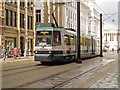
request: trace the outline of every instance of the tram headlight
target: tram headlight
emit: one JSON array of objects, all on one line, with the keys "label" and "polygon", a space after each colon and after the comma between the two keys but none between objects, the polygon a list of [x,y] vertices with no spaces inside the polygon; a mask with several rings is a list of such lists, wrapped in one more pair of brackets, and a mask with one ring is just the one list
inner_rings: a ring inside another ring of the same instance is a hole
[{"label": "tram headlight", "polygon": [[34,53],[37,53],[37,50],[35,50]]},{"label": "tram headlight", "polygon": [[50,47],[48,50],[50,54],[52,50],[52,49]]},{"label": "tram headlight", "polygon": [[37,53],[37,50],[34,52]]},{"label": "tram headlight", "polygon": [[37,53],[39,51],[35,50],[34,53]]}]

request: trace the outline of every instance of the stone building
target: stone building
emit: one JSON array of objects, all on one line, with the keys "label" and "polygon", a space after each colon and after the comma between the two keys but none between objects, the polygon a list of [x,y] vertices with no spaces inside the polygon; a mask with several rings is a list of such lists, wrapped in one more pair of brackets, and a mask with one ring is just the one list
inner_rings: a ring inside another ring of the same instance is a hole
[{"label": "stone building", "polygon": [[[64,4],[59,4],[57,3],[61,3],[63,1],[57,2],[55,1],[57,0],[53,0],[52,2],[49,0],[45,0],[41,2],[40,0],[36,0],[36,6],[35,4],[36,8],[36,24],[40,22],[43,23],[55,23],[55,22],[52,16],[52,13],[54,13],[54,16],[57,22],[59,27],[64,27],[65,23],[64,19],[65,15],[64,13],[66,12],[64,12],[65,8],[64,10]],[[39,14],[41,17],[41,18],[38,17]],[[39,20],[40,18],[42,20]],[[57,4],[55,4],[56,2]]]},{"label": "stone building", "polygon": [[30,2],[26,0],[23,2],[19,0],[13,1],[9,0],[3,1],[4,2],[0,2],[0,50],[1,52],[1,48],[4,47],[8,48],[8,46],[10,51],[11,51],[16,47],[21,49],[22,56],[23,54],[27,55],[27,54],[29,50],[33,51],[34,46],[34,42],[35,34],[34,35],[35,30],[35,26],[34,11],[35,10],[34,7],[34,2]]},{"label": "stone building", "polygon": [[[59,27],[72,28],[76,30],[77,30],[77,2],[73,0],[70,1],[72,2],[67,2],[64,4],[62,4],[64,2],[60,1],[62,2],[54,2],[57,0],[53,0],[53,2],[50,2],[50,0],[46,0],[42,1],[38,0],[36,2],[36,23],[42,22],[43,23],[55,23],[51,14],[53,12]],[[100,20],[99,21],[100,15],[100,14],[94,7],[90,6],[86,3],[81,1],[80,6],[80,26],[81,34],[86,35],[91,34],[89,35],[93,35],[97,37],[99,36],[99,26],[100,28],[99,24]],[[57,3],[56,5],[53,3]],[[60,3],[61,3],[61,4],[57,4]]]},{"label": "stone building", "polygon": [[106,29],[102,32],[104,33],[103,36],[103,45],[104,47],[108,47],[110,51],[113,50],[117,50],[118,46],[118,30],[116,29]]}]

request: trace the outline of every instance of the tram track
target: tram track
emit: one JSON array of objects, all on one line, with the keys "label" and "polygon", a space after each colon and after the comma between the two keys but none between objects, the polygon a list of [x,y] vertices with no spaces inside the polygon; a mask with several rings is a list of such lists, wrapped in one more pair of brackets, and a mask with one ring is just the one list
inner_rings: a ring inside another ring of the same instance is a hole
[{"label": "tram track", "polygon": [[[18,86],[20,88],[28,87],[32,84],[35,83],[33,84],[39,83],[39,85],[44,85],[44,83],[49,84],[46,86],[41,87],[43,88],[47,88],[49,90],[56,90],[56,88],[60,88],[66,85],[71,82],[71,81],[76,79],[82,76],[90,73],[93,72],[98,69],[104,66],[108,66],[109,65],[105,65],[99,64],[100,65],[96,65],[96,66],[91,68],[87,68],[87,70],[82,70],[84,71],[80,70],[80,67],[76,67],[62,72],[52,75],[49,76],[35,81],[31,82]],[[71,72],[72,76],[73,77],[70,77],[68,76],[71,71],[72,73]],[[79,74],[77,73],[80,72]]]},{"label": "tram track", "polygon": [[[32,66],[32,68],[31,66],[25,67],[23,67],[19,68],[19,70],[22,69],[23,69],[22,71],[18,71],[18,69],[18,68],[12,69],[14,70],[10,70],[11,71],[16,70],[17,70],[17,72],[5,74],[2,74],[2,77],[7,77],[8,76],[17,74],[27,72],[40,69],[48,68],[50,66],[46,66],[34,68],[35,66],[36,65]],[[24,70],[26,68],[28,68],[28,70]],[[29,68],[30,67],[31,67],[31,69]],[[8,71],[10,71],[8,70],[6,70]]]},{"label": "tram track", "polygon": [[76,76],[66,80],[65,79],[61,82],[57,84],[52,86],[51,88],[50,86],[48,90],[53,90],[57,88],[59,88],[67,84],[71,81],[78,78],[79,77],[88,73],[92,71],[97,69],[98,67],[99,66],[95,67],[91,69],[81,73],[77,75]]},{"label": "tram track", "polygon": [[[44,80],[47,80],[48,79],[56,76],[69,71],[75,69],[76,69],[76,67],[68,70],[65,70],[65,71],[54,74],[51,75],[47,77],[36,80],[28,83],[22,84],[24,85],[16,86],[16,88],[17,88],[26,86],[30,84],[35,83],[40,81],[40,82]],[[79,68],[78,66],[77,68]]]},{"label": "tram track", "polygon": [[[15,68],[11,69],[3,70],[4,73],[2,74],[2,77],[6,77],[11,75],[15,75],[21,73],[29,72],[30,71],[43,69],[51,67],[50,65],[44,66],[42,68],[42,64],[40,68],[40,64],[32,65],[34,64],[22,67]],[[6,74],[4,74],[5,73],[10,71],[10,73]],[[16,70],[18,71],[13,73],[14,70]],[[27,69],[28,68],[28,70],[24,70]],[[37,67],[36,68],[36,66],[37,66]],[[34,67],[35,67],[35,68],[34,69]],[[30,70],[30,68],[31,68],[31,69]],[[21,70],[23,71],[20,71]]]},{"label": "tram track", "polygon": [[[97,67],[92,68],[89,70],[83,72],[81,71],[80,68],[81,70],[80,66],[69,69],[66,70],[55,74],[53,74],[44,78],[38,79],[31,82],[25,83],[21,85],[15,87],[17,88],[21,88],[24,87],[22,88],[29,86],[34,83],[34,84],[39,82],[39,84],[44,84],[45,83],[49,85],[47,82],[48,81],[49,82],[50,80],[52,84],[53,81],[55,85],[52,85],[52,87],[46,87],[50,89],[50,90],[57,87],[70,81],[82,75],[86,74],[86,73],[98,68],[99,67],[102,65],[97,66],[99,65],[95,66]],[[76,76],[71,78],[70,76],[70,78],[66,80],[66,76],[65,78],[64,75],[65,74],[69,75],[66,73],[68,73],[72,72],[73,76]],[[73,75],[77,73],[78,73],[78,71],[76,73],[76,69],[77,70],[80,70],[79,72],[81,72],[79,75]],[[63,76],[61,79],[61,77],[59,78],[59,76]],[[56,81],[55,77],[56,79],[57,76],[57,80],[58,79],[60,79]],[[57,83],[59,84],[56,84]]]},{"label": "tram track", "polygon": [[[4,87],[21,88],[34,88],[32,87],[41,88],[47,88],[51,90],[57,88],[61,87],[65,85],[66,87],[66,84],[77,78],[83,76],[81,75],[86,76],[84,75],[90,72],[91,74],[92,70],[94,70],[100,67],[101,65],[101,68],[104,64],[102,63],[105,61],[101,60],[104,58],[98,59],[100,58],[94,58],[94,59],[87,61],[89,60],[83,61],[84,62],[80,65],[76,65],[75,63],[70,64],[66,65],[68,64],[58,66],[58,65],[54,67],[53,66],[49,68],[44,69],[44,68],[39,70],[39,69],[28,72],[22,73],[19,72],[20,74],[8,75],[8,77],[3,77],[3,83],[5,83],[7,84],[7,86],[4,84],[3,88]],[[12,83],[8,83],[10,82],[12,81]],[[113,57],[112,55],[111,59]],[[26,77],[26,79],[23,78]],[[30,73],[32,72],[33,74]],[[107,65],[106,63],[105,65]],[[15,83],[16,82],[18,83]]]},{"label": "tram track", "polygon": [[[109,65],[106,65],[105,65],[101,67],[101,65],[97,66],[88,70],[81,73],[71,78],[67,79],[64,78],[62,82],[59,83],[48,88],[48,90],[56,90],[56,88],[62,88],[70,83],[74,80],[76,80],[82,77],[83,76],[89,76],[95,74],[95,72],[97,72],[95,76],[95,77],[99,78],[104,75],[106,75],[106,72],[112,69],[111,68]],[[88,86],[90,85],[90,81],[92,81],[93,83],[94,79],[93,78],[93,82],[92,80],[88,78],[89,81],[87,81],[88,83],[86,86],[84,81],[80,86],[81,88],[83,84],[83,87]],[[96,75],[98,74],[97,70],[98,71],[102,70],[99,68],[101,68],[104,67],[105,69],[101,71],[104,71],[99,74],[101,75]],[[115,66],[116,64],[116,62],[114,62],[110,64],[111,65]]]},{"label": "tram track", "polygon": [[[34,88],[32,87],[41,88],[46,88],[50,89],[59,88],[59,87],[61,88],[62,86],[65,87],[71,83],[68,82],[70,82],[78,77],[80,77],[80,78],[87,75],[84,74],[89,74],[89,72],[91,73],[92,70],[91,71],[88,70],[92,69],[95,70],[95,66],[96,68],[100,66],[100,65],[104,66],[102,65],[108,65],[103,63],[103,62],[107,63],[111,63],[109,62],[107,62],[101,59],[105,59],[103,58],[93,58],[95,59],[87,60],[83,61],[83,63],[79,65],[74,63],[67,64],[63,65],[58,65],[56,66],[55,64],[55,67],[53,66],[49,68],[43,69],[45,68],[41,69],[36,69],[35,70],[36,66],[32,72],[32,70],[27,72],[26,73],[26,69],[22,74],[18,68],[19,71],[18,71],[11,75],[6,76],[4,77],[3,75],[3,84],[4,86],[3,87],[21,88]],[[113,57],[114,56],[110,57],[113,58]],[[19,72],[18,74],[16,73]],[[106,58],[108,58],[107,56]],[[39,66],[38,68],[40,68]],[[30,67],[29,69],[31,69]],[[12,71],[11,73],[13,73]]]},{"label": "tram track", "polygon": [[8,63],[2,64],[2,71],[7,71],[11,70],[16,69],[16,66],[18,70],[19,68],[29,66],[34,64],[33,60],[32,62],[27,62],[29,61],[26,62],[21,62],[17,63],[19,62],[15,63]]},{"label": "tram track", "polygon": [[2,70],[3,72],[10,71],[18,69],[27,68],[33,66],[33,64],[29,65],[26,65],[22,67],[13,68]]}]

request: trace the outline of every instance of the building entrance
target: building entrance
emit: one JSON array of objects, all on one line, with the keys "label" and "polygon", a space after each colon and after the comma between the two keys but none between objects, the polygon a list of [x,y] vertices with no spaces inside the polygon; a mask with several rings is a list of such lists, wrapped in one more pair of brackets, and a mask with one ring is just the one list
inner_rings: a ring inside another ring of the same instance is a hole
[{"label": "building entrance", "polygon": [[24,56],[24,50],[25,46],[24,41],[24,37],[22,35],[20,38],[20,46],[21,52],[21,56]]}]

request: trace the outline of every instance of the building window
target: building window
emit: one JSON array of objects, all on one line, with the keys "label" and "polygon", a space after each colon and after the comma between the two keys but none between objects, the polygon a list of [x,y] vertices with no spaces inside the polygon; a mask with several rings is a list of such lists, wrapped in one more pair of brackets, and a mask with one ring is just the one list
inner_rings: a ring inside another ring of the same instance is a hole
[{"label": "building window", "polygon": [[31,22],[30,20],[31,24],[30,22],[31,29],[33,29],[33,17],[31,15]]},{"label": "building window", "polygon": [[28,23],[27,28],[30,29],[30,19],[28,15],[28,18],[27,25]]},{"label": "building window", "polygon": [[14,25],[12,26],[16,27],[17,26],[16,21],[17,17],[16,19],[16,12],[14,12],[13,15]]},{"label": "building window", "polygon": [[120,35],[119,33],[116,33],[116,41],[118,41],[118,38]]},{"label": "building window", "polygon": [[5,0],[5,2],[9,2],[9,0]]},{"label": "building window", "polygon": [[41,10],[36,10],[36,22],[41,22]]},{"label": "building window", "polygon": [[16,0],[15,3],[16,4],[17,4]]},{"label": "building window", "polygon": [[107,33],[105,34],[106,36],[106,42],[107,40]]},{"label": "building window", "polygon": [[112,37],[111,35],[112,38],[112,41],[114,41],[114,33],[112,33]]},{"label": "building window", "polygon": [[112,41],[112,34],[110,32],[110,41]]},{"label": "building window", "polygon": [[14,0],[14,4],[17,4],[17,0]]},{"label": "building window", "polygon": [[13,3],[13,0],[9,0],[10,3]]},{"label": "building window", "polygon": [[8,11],[10,12],[10,24],[8,25],[12,26],[12,21],[13,23],[12,18],[12,11]]},{"label": "building window", "polygon": [[20,3],[20,6],[24,7],[25,4],[22,0]]},{"label": "building window", "polygon": [[29,7],[33,4],[32,0],[28,0],[30,1],[27,3],[29,11],[30,10],[32,10],[32,7]]},{"label": "building window", "polygon": [[8,15],[8,10],[6,9],[5,11],[6,15],[5,13],[6,17],[6,21],[5,19],[6,23],[4,24],[8,25],[8,20],[9,22],[8,18],[9,14]]},{"label": "building window", "polygon": [[31,30],[33,29],[33,24],[32,26],[33,23],[33,19],[32,21],[33,17],[32,16],[28,16],[28,29],[32,29]]},{"label": "building window", "polygon": [[20,28],[24,28],[24,14],[20,14]]}]

